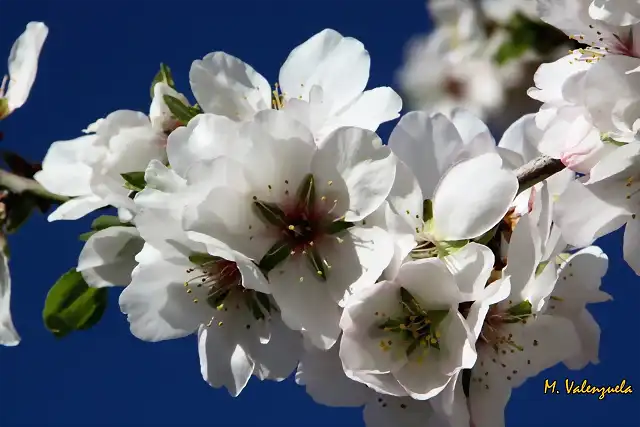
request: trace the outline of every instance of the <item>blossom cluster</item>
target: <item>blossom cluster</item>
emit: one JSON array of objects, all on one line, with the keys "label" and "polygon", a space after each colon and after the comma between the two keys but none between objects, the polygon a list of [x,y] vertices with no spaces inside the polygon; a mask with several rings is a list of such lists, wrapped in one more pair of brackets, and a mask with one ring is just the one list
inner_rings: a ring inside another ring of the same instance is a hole
[{"label": "blossom cluster", "polygon": [[[78,219],[106,206],[117,208],[118,216],[87,234],[76,269],[91,288],[123,287],[118,303],[137,339],[154,342],[195,335],[203,380],[237,397],[251,379],[282,381],[292,375],[318,404],[363,407],[367,427],[410,426],[494,427],[505,424],[504,411],[513,390],[542,371],[560,363],[577,370],[598,361],[600,330],[586,305],[611,300],[600,288],[609,259],[593,242],[625,225],[624,260],[640,275],[638,208],[640,176],[640,81],[635,81],[640,65],[634,35],[640,22],[640,3],[586,0],[537,0],[538,17],[585,45],[538,69],[528,96],[543,103],[538,112],[518,118],[497,141],[467,102],[440,112],[413,111],[400,115],[403,99],[390,87],[367,88],[371,57],[361,42],[327,28],[290,51],[274,84],[245,62],[225,52],[213,52],[193,62],[189,74],[190,94],[180,93],[168,68],[164,64],[153,83],[149,112],[118,110],[87,126],[79,138],[53,143],[34,178],[49,192],[70,198],[49,215],[49,221]],[[559,160],[567,168],[526,184],[521,172],[543,155]],[[0,338],[13,333],[7,295],[0,294]],[[381,124],[401,117],[386,142],[375,133]]]},{"label": "blossom cluster", "polygon": [[406,60],[397,77],[404,96],[412,107],[427,111],[448,112],[455,108],[465,108],[488,123],[493,130],[503,132],[509,125],[523,114],[536,111],[537,103],[526,95],[526,90],[535,71],[541,63],[554,60],[563,55],[569,47],[570,42],[560,31],[540,20],[536,14],[536,0],[427,0],[427,6],[434,27],[428,34],[417,36],[408,43],[405,54]]}]

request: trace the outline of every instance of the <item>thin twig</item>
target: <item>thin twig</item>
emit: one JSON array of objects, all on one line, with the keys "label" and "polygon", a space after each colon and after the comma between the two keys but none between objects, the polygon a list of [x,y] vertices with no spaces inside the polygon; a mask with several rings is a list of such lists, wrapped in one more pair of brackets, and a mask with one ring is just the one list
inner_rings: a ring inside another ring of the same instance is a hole
[{"label": "thin twig", "polygon": [[566,166],[558,159],[554,159],[545,155],[539,157],[524,165],[515,171],[518,178],[519,186],[518,194],[541,182],[559,172],[565,169]]},{"label": "thin twig", "polygon": [[71,199],[69,197],[57,195],[48,191],[35,180],[19,176],[7,171],[0,169],[0,187],[4,187],[14,194],[18,194],[26,192],[57,203],[63,203]]}]

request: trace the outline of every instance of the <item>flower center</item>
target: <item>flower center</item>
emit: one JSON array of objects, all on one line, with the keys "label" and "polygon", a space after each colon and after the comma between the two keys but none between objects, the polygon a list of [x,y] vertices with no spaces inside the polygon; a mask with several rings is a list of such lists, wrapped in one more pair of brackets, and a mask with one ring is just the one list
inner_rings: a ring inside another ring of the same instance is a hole
[{"label": "flower center", "polygon": [[[424,309],[410,292],[404,288],[400,288],[400,292],[402,312],[398,317],[389,317],[377,327],[385,332],[399,337],[399,347],[403,348],[407,357],[411,356],[419,347],[421,351],[416,360],[420,363],[422,359],[428,352],[431,347],[440,351],[440,344],[441,332],[438,327],[442,321],[448,314],[448,310],[428,310]],[[389,351],[394,345],[393,339],[381,339],[379,345],[382,351]],[[384,313],[375,312],[376,316],[386,317]]]},{"label": "flower center", "polygon": [[453,98],[457,100],[462,100],[466,91],[466,84],[460,80],[456,78],[450,76],[445,79],[443,87],[444,87],[444,91],[448,94]]},{"label": "flower center", "polygon": [[[266,274],[292,256],[300,254],[306,257],[315,276],[323,281],[327,279],[328,270],[332,267],[319,252],[318,243],[327,236],[340,234],[354,225],[332,215],[332,211],[337,205],[337,200],[328,210],[326,197],[321,197],[317,200],[314,177],[309,173],[303,180],[299,187],[293,202],[282,205],[262,201],[253,196],[253,204],[260,218],[268,225],[277,228],[279,239],[267,252],[258,264]],[[338,241],[343,240],[337,237]]]},{"label": "flower center", "polygon": [[630,27],[620,30],[625,32],[617,34],[610,32],[605,29],[600,30],[593,25],[589,25],[590,30],[586,33],[569,37],[577,41],[582,44],[587,44],[586,48],[578,49],[583,56],[580,60],[590,63],[599,60],[608,54],[614,54],[640,58],[640,50],[634,44],[634,27]]},{"label": "flower center", "polygon": [[210,307],[220,311],[227,311],[229,302],[236,303],[235,308],[240,310],[240,303],[243,302],[257,320],[265,319],[265,315],[270,312],[272,308],[269,298],[266,294],[247,289],[242,286],[242,277],[236,263],[207,254],[195,253],[188,258],[195,265],[185,271],[189,274],[195,274],[183,284],[187,293],[193,296],[193,303],[198,304],[203,298]]},{"label": "flower center", "polygon": [[523,347],[517,344],[513,339],[512,333],[505,334],[502,327],[506,324],[519,323],[526,324],[529,318],[533,316],[531,309],[532,307],[530,301],[524,301],[520,303],[512,306],[505,310],[500,307],[500,304],[495,304],[491,306],[485,318],[478,345],[489,345],[497,352],[501,351],[506,354],[506,350],[499,347],[506,346],[512,347],[511,352],[517,351],[523,351]]},{"label": "flower center", "polygon": [[280,87],[278,83],[274,83],[274,89],[272,92],[272,108],[276,110],[281,110],[284,108],[285,104],[285,95],[287,94],[282,93]]}]

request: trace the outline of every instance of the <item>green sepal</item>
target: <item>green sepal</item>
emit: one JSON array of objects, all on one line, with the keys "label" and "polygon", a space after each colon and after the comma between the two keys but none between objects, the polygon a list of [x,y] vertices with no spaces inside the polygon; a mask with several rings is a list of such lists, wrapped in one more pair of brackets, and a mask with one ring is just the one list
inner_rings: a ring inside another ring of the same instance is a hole
[{"label": "green sepal", "polygon": [[138,192],[143,190],[146,185],[145,176],[145,172],[142,171],[132,172],[120,174],[125,181],[124,187],[130,190]]},{"label": "green sepal", "polygon": [[257,209],[261,217],[268,223],[277,227],[285,227],[289,226],[287,217],[285,213],[275,204],[265,202],[261,201],[254,201],[253,204]]},{"label": "green sepal", "polygon": [[426,316],[429,320],[431,325],[431,329],[434,330],[446,317],[449,313],[449,311],[447,310],[431,310],[429,311],[428,311]]},{"label": "green sepal", "polygon": [[307,259],[313,271],[314,276],[318,278],[322,281],[327,281],[327,268],[325,268],[324,261],[316,247],[311,246],[307,246],[304,252]]},{"label": "green sepal", "polygon": [[443,257],[454,254],[468,244],[470,242],[467,240],[459,240],[461,241],[437,242],[438,256]]},{"label": "green sepal", "polygon": [[8,100],[5,98],[0,97],[0,120],[5,118],[5,117],[9,115],[10,112],[8,104]]},{"label": "green sepal", "polygon": [[212,261],[214,258],[213,256],[207,253],[194,253],[188,257],[189,261],[194,264],[198,266],[201,266],[208,262]]},{"label": "green sepal", "polygon": [[299,209],[309,212],[313,211],[315,203],[316,194],[315,189],[315,182],[313,174],[307,174],[300,185],[297,192],[296,201]]},{"label": "green sepal", "polygon": [[329,235],[332,235],[337,234],[350,228],[354,226],[355,225],[353,222],[349,222],[340,220],[337,220],[332,222],[325,228],[325,232]]},{"label": "green sepal", "polygon": [[291,248],[287,240],[282,240],[275,243],[267,252],[261,259],[258,265],[265,275],[272,270],[279,264],[283,262],[288,259],[291,253]]},{"label": "green sepal", "polygon": [[193,107],[186,105],[179,99],[169,95],[164,95],[163,98],[167,106],[174,117],[184,125],[188,124],[190,120],[202,112],[202,110],[198,107]]},{"label": "green sepal", "polygon": [[431,200],[428,199],[423,201],[423,222],[427,222],[432,220],[433,218],[433,204]]},{"label": "green sepal", "polygon": [[498,226],[496,226],[491,229],[482,235],[472,240],[475,242],[484,245],[486,245],[495,237],[498,230]]},{"label": "green sepal", "polygon": [[549,263],[549,261],[543,261],[545,262],[540,262],[536,268],[535,273],[535,277],[537,277],[542,273]]},{"label": "green sepal", "polygon": [[154,78],[151,87],[150,92],[152,100],[155,94],[154,92],[154,88],[156,84],[162,82],[167,84],[171,88],[175,89],[175,83],[173,79],[171,71],[169,67],[162,63],[160,65],[160,69]]},{"label": "green sepal", "polygon": [[99,231],[112,227],[116,226],[120,226],[133,227],[134,225],[130,223],[125,223],[121,222],[117,216],[106,215],[102,215],[97,218],[92,222],[91,227],[91,231],[83,233],[79,236],[79,240],[83,241],[87,241],[92,235]]},{"label": "green sepal", "polygon": [[513,306],[505,311],[516,319],[510,319],[502,320],[506,323],[515,323],[520,322],[528,317],[532,314],[532,305],[527,299]]},{"label": "green sepal", "polygon": [[48,292],[43,311],[43,320],[46,327],[53,335],[59,338],[65,336],[74,331],[88,329],[95,325],[101,318],[107,306],[107,288],[90,288],[84,280],[81,274],[74,268],[63,275]]},{"label": "green sepal", "polygon": [[408,290],[401,286],[400,291],[401,303],[406,310],[407,310],[409,314],[415,316],[422,314],[424,313],[418,302],[415,298]]},{"label": "green sepal", "polygon": [[600,138],[600,139],[603,143],[610,144],[620,147],[628,144],[625,144],[627,143],[617,141],[613,139],[605,133],[601,133]]}]

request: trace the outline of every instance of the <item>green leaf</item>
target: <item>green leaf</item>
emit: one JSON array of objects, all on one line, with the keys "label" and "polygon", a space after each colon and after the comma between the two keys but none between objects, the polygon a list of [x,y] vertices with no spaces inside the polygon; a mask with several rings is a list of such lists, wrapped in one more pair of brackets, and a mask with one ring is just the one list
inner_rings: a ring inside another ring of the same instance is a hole
[{"label": "green leaf", "polygon": [[332,235],[337,234],[350,228],[354,226],[355,225],[353,222],[349,222],[340,220],[337,220],[332,222],[325,228],[325,232],[330,235]]},{"label": "green leaf", "polygon": [[161,82],[165,83],[172,88],[175,89],[175,83],[173,79],[171,71],[169,67],[162,63],[160,65],[160,69],[154,78],[152,83],[150,92],[152,100],[154,96],[154,88],[156,84]]},{"label": "green leaf", "polygon": [[173,97],[169,95],[164,95],[163,98],[167,106],[175,118],[185,125],[189,123],[190,120],[201,112],[200,108],[192,107],[186,105],[181,101],[177,98]]},{"label": "green leaf", "polygon": [[403,287],[400,287],[401,304],[406,308],[410,315],[418,315],[424,313],[418,302],[408,290]]},{"label": "green leaf", "polygon": [[96,324],[102,316],[107,306],[107,288],[98,289],[89,287],[80,274],[74,268],[65,273],[53,286],[47,295],[43,312],[44,325],[57,337],[63,337],[74,331],[88,329]]},{"label": "green leaf", "polygon": [[6,232],[9,234],[15,233],[26,221],[30,216],[37,204],[37,198],[25,193],[20,194],[12,194],[5,203],[6,207],[7,215],[5,222],[6,226]]},{"label": "green leaf", "polygon": [[291,252],[291,248],[289,245],[287,240],[281,240],[273,245],[262,258],[259,263],[259,268],[263,271],[265,275],[272,270],[279,264],[286,260],[290,256]]},{"label": "green leaf", "polygon": [[532,314],[532,304],[527,300],[523,301],[518,304],[511,307],[507,310],[507,313],[514,317],[525,318]]},{"label": "green leaf", "polygon": [[261,201],[254,201],[253,204],[257,209],[261,217],[268,223],[278,227],[288,227],[288,220],[286,215],[278,206],[274,204]]},{"label": "green leaf", "polygon": [[130,190],[138,192],[143,190],[146,185],[145,176],[145,172],[132,172],[120,174],[125,181],[124,187]]}]

